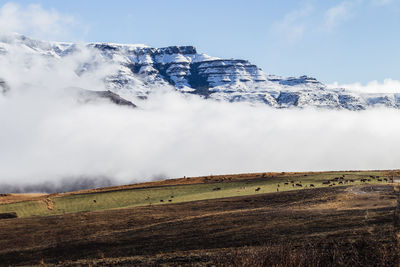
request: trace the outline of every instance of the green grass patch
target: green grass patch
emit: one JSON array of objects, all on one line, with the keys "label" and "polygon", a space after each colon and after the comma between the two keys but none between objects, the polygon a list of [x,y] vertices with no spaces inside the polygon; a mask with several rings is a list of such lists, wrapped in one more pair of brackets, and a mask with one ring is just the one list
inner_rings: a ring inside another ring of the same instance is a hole
[{"label": "green grass patch", "polygon": [[[344,175],[344,180],[342,185],[335,181],[335,186],[355,185],[364,184],[383,184],[387,181],[379,181],[369,176],[380,176],[379,179],[386,178],[379,172],[331,172],[333,173],[313,174],[290,177],[279,177],[227,182],[167,186],[154,188],[126,189],[114,191],[60,196],[54,196],[50,198],[53,203],[53,208],[51,211],[44,201],[29,201],[0,205],[0,213],[11,212],[16,212],[19,217],[41,216],[80,212],[102,210],[151,205],[159,205],[192,201],[258,194],[278,192],[292,190],[299,190],[310,189],[312,183],[315,188],[330,186],[322,184],[322,181],[331,180],[337,177]],[[370,181],[362,182],[359,179],[370,179]],[[346,180],[354,180],[354,182],[343,183]],[[295,186],[300,183],[302,186]]]}]

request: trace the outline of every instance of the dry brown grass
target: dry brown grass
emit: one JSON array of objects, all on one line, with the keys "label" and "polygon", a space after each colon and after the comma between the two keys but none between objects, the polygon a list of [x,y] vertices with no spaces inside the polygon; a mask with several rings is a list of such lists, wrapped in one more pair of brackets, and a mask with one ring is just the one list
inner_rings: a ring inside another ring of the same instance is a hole
[{"label": "dry brown grass", "polygon": [[[354,266],[370,265],[381,266],[397,266],[397,240],[398,226],[395,221],[397,214],[395,200],[398,194],[391,185],[374,186],[378,190],[371,190],[369,185],[358,188],[363,192],[361,198],[355,197],[348,187],[322,188],[191,202],[173,204],[162,206],[150,206],[125,209],[69,214],[57,216],[12,219],[0,221],[0,262],[11,265],[24,264],[38,264],[42,260],[47,264],[71,266],[88,265],[110,266],[109,265],[179,265],[264,266],[331,266],[335,265]],[[343,207],[335,207],[330,203],[343,203]]]},{"label": "dry brown grass", "polygon": [[0,195],[0,204],[4,204],[18,202],[26,201],[39,200],[44,198],[48,195],[47,194],[35,193],[31,193],[27,194],[4,194]]},{"label": "dry brown grass", "polygon": [[[206,183],[230,182],[234,181],[251,180],[263,178],[291,178],[295,179],[299,177],[309,176],[310,175],[323,174],[336,173],[331,171],[323,171],[319,172],[273,172],[251,173],[234,174],[218,175],[213,175],[194,177],[188,177],[171,179],[126,185],[100,188],[96,189],[82,190],[74,192],[64,193],[67,194],[79,194],[95,192],[103,192],[120,190],[138,188],[145,188],[165,186],[178,185],[201,184]],[[352,173],[363,172],[367,173],[370,172],[382,172],[382,175],[386,174],[391,175],[398,172],[400,177],[400,170],[381,170],[359,171],[355,170],[353,171],[344,171],[342,172],[350,174]],[[338,171],[338,173],[343,171]]]}]

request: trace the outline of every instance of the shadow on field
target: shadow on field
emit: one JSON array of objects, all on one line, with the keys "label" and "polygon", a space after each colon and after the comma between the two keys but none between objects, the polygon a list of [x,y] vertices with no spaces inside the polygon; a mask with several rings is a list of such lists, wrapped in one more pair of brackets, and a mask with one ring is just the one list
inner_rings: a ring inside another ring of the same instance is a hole
[{"label": "shadow on field", "polygon": [[162,205],[92,212],[85,212],[55,216],[10,219],[0,220],[0,262],[9,265],[42,263],[69,266],[96,265],[100,266],[119,265],[177,265],[267,266],[398,266],[397,215],[397,193],[392,185],[382,185],[374,189],[372,184],[367,187],[361,185],[355,192],[347,187],[332,187],[293,191]]}]

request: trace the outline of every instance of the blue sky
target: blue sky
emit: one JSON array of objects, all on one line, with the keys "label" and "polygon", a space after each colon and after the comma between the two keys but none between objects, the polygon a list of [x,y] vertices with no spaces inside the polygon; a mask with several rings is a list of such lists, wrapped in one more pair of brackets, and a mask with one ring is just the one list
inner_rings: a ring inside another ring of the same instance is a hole
[{"label": "blue sky", "polygon": [[[247,59],[261,67],[266,73],[287,76],[310,75],[326,83],[340,82],[340,84],[357,82],[366,83],[375,80],[382,81],[387,78],[400,80],[399,64],[400,58],[400,0],[346,0],[303,1],[221,0],[215,1],[161,0],[145,1],[141,0],[89,1],[20,0],[11,2],[22,10],[27,9],[32,4],[38,4],[41,11],[55,15],[45,23],[57,25],[64,18],[63,25],[66,29],[61,29],[56,37],[49,32],[35,31],[28,27],[18,27],[23,33],[43,38],[57,38],[65,41],[72,40],[117,42],[122,43],[143,43],[157,47],[172,45],[195,45],[200,52],[219,57]],[[0,1],[2,6],[9,1]]]}]

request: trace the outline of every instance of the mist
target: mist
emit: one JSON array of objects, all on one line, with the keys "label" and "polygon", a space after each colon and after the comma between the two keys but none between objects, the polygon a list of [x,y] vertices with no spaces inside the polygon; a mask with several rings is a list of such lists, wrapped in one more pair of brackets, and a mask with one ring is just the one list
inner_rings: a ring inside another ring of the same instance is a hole
[{"label": "mist", "polygon": [[0,97],[0,122],[2,126],[0,133],[0,184],[21,186],[50,183],[57,187],[68,177],[108,178],[106,185],[148,181],[160,176],[167,177],[176,177],[233,173],[272,171],[299,171],[377,169],[397,169],[400,156],[400,145],[397,140],[400,133],[400,127],[396,122],[400,114],[398,110],[378,109],[359,112],[305,109],[278,110],[263,106],[250,106],[246,104],[217,102],[169,91],[154,94],[146,101],[136,102],[140,107],[136,109],[125,108],[109,103],[81,104],[67,97],[35,95],[30,93]]}]

